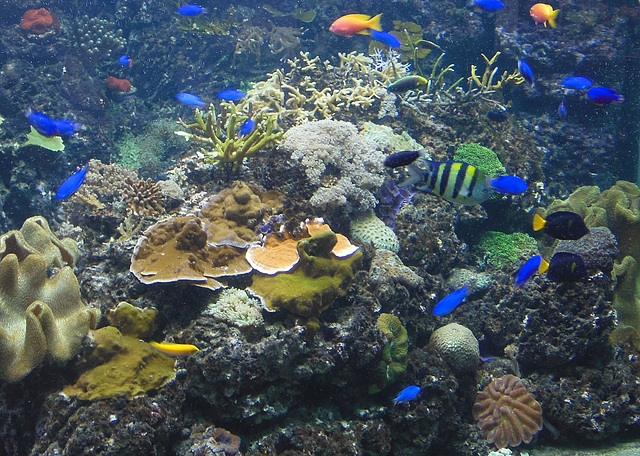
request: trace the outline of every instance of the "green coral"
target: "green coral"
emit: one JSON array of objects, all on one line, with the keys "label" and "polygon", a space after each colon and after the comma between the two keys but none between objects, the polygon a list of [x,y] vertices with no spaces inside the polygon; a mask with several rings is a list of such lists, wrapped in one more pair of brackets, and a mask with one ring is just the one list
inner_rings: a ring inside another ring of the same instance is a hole
[{"label": "green coral", "polygon": [[500,268],[512,266],[516,262],[524,258],[528,258],[538,254],[538,247],[535,239],[524,233],[517,232],[512,234],[494,231],[489,231],[482,234],[477,244],[472,247],[472,252],[476,257],[480,263],[486,263],[496,268]]},{"label": "green coral", "polygon": [[116,160],[117,163],[129,169],[138,170],[141,165],[140,157],[142,152],[140,147],[132,134],[128,133],[115,143],[118,150],[118,154]]},{"label": "green coral", "polygon": [[300,240],[297,247],[300,257],[300,261],[292,272],[273,275],[254,274],[251,290],[263,299],[268,310],[274,310],[283,309],[300,316],[312,318],[318,317],[322,311],[326,310],[336,298],[345,294],[356,272],[360,268],[362,261],[362,254],[359,250],[347,258],[339,259],[332,255],[331,251],[337,242],[336,235],[330,231],[326,231],[309,238]]},{"label": "green coral", "polygon": [[495,152],[487,148],[476,143],[468,143],[466,144],[462,144],[456,151],[454,155],[454,160],[463,161],[472,165],[489,177],[491,177],[505,174],[506,171],[499,158]]},{"label": "green coral", "polygon": [[383,349],[383,359],[378,366],[378,376],[375,384],[369,386],[369,393],[373,394],[379,392],[388,384],[394,382],[398,375],[406,371],[408,363],[408,334],[406,329],[397,316],[383,313],[378,318],[377,325],[380,330],[387,337],[387,342]]},{"label": "green coral", "polygon": [[222,110],[220,116],[216,115],[214,106],[210,105],[209,110],[203,114],[198,108],[195,113],[196,122],[191,124],[180,123],[192,132],[183,134],[188,138],[214,147],[212,149],[202,148],[201,152],[205,157],[205,162],[215,164],[230,164],[235,172],[239,170],[245,159],[273,142],[278,141],[282,136],[283,132],[274,132],[274,123],[271,117],[263,118],[260,114],[255,117],[255,127],[251,133],[244,136],[239,135],[238,128],[247,118],[244,114],[238,114],[234,103],[224,103],[220,106]]}]

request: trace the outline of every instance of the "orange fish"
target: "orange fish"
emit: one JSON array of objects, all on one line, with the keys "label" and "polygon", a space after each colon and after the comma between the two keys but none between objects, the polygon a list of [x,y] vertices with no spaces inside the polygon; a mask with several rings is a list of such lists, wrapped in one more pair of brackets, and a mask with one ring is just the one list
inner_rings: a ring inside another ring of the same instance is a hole
[{"label": "orange fish", "polygon": [[379,31],[383,31],[380,22],[382,13],[374,17],[361,14],[349,14],[341,17],[332,23],[329,30],[337,35],[350,37],[356,34],[370,34],[369,28]]},{"label": "orange fish", "polygon": [[552,28],[558,27],[555,21],[560,10],[553,10],[553,7],[547,4],[541,3],[537,3],[531,7],[530,12],[530,16],[535,20],[536,25],[543,22],[546,28],[547,21]]}]

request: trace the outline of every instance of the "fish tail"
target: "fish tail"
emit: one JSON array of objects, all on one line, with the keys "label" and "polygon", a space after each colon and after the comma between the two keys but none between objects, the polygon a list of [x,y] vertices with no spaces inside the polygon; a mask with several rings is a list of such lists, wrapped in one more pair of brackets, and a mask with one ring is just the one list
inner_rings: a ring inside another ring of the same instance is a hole
[{"label": "fish tail", "polygon": [[557,28],[557,26],[556,19],[560,11],[561,10],[554,10],[550,15],[548,19],[549,25],[553,28]]},{"label": "fish tail", "polygon": [[538,231],[544,228],[546,223],[546,220],[538,214],[535,214],[534,217],[533,223],[533,227],[534,231]]},{"label": "fish tail", "polygon": [[429,172],[413,164],[410,164],[407,169],[408,173],[408,177],[402,182],[397,187],[405,187],[416,184],[421,182],[428,173]]},{"label": "fish tail", "polygon": [[382,13],[375,16],[368,21],[369,25],[368,29],[373,29],[378,31],[382,31],[381,20]]},{"label": "fish tail", "polygon": [[539,264],[538,271],[539,273],[543,273],[547,271],[549,268],[549,262],[548,262],[542,258],[541,261],[540,266]]}]

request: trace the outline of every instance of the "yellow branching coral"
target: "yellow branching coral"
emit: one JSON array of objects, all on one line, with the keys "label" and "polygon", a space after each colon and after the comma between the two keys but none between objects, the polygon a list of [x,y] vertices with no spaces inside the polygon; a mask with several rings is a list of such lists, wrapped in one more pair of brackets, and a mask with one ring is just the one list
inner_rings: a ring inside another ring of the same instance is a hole
[{"label": "yellow branching coral", "polygon": [[477,73],[477,65],[471,65],[471,74],[468,78],[469,88],[468,95],[473,96],[477,96],[500,89],[504,84],[508,83],[521,84],[525,80],[516,69],[511,75],[505,70],[497,80],[499,68],[495,66],[496,61],[501,53],[498,50],[490,60],[485,54],[481,54],[485,62],[485,69],[481,77]]},{"label": "yellow branching coral", "polygon": [[274,132],[274,124],[272,119],[258,114],[255,119],[256,125],[252,132],[244,136],[238,135],[237,128],[248,117],[237,113],[236,106],[232,103],[223,103],[221,115],[217,116],[213,105],[210,105],[209,111],[203,114],[200,110],[195,110],[196,123],[187,124],[180,120],[180,124],[195,133],[177,132],[176,133],[199,142],[213,146],[213,149],[202,148],[200,152],[204,155],[206,163],[216,163],[231,164],[234,171],[239,170],[241,165],[248,156],[262,149],[272,142],[279,140],[282,135],[282,132]]}]

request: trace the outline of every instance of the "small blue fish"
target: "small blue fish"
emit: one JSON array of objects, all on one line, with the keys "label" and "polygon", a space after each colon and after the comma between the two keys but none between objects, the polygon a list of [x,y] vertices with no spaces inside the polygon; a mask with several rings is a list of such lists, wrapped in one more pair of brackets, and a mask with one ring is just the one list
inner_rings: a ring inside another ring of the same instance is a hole
[{"label": "small blue fish", "polygon": [[533,72],[531,68],[523,59],[519,59],[518,62],[518,70],[521,75],[525,80],[527,82],[532,85],[534,85],[535,80]]},{"label": "small blue fish", "polygon": [[82,168],[74,173],[67,179],[64,182],[59,188],[56,194],[55,198],[59,200],[65,199],[71,195],[79,189],[85,179],[86,173],[88,169],[88,164]]},{"label": "small blue fish", "polygon": [[35,128],[40,134],[47,136],[52,136],[57,134],[57,128],[54,121],[46,115],[35,110],[31,108],[29,108],[25,111],[25,115],[27,119],[29,124]]},{"label": "small blue fish", "polygon": [[494,190],[498,192],[503,194],[516,195],[524,193],[528,187],[526,181],[516,176],[500,176],[491,180],[491,184]]},{"label": "small blue fish", "polygon": [[401,43],[399,39],[391,33],[383,31],[379,31],[374,29],[370,29],[371,31],[371,37],[375,40],[384,44],[392,48],[396,48],[401,46]]},{"label": "small blue fish", "polygon": [[525,263],[519,271],[516,276],[516,281],[514,287],[519,288],[523,286],[536,272],[542,273],[546,271],[549,267],[549,263],[544,260],[540,254],[529,259]]},{"label": "small blue fish", "polygon": [[557,114],[560,119],[561,119],[567,116],[568,115],[568,111],[564,103],[562,101],[558,107]]},{"label": "small blue fish", "polygon": [[399,403],[407,402],[412,400],[416,398],[421,391],[421,387],[413,385],[406,388],[402,390],[399,394],[394,400],[394,407]]},{"label": "small blue fish", "polygon": [[490,355],[486,356],[480,356],[480,360],[485,363],[489,362],[495,359],[495,357]]},{"label": "small blue fish", "polygon": [[251,119],[247,119],[242,125],[239,134],[240,138],[241,137],[248,135],[254,130],[255,126],[255,121]]},{"label": "small blue fish", "polygon": [[54,124],[56,128],[56,134],[62,136],[70,136],[74,134],[79,131],[83,124],[76,122],[64,120],[53,120]]},{"label": "small blue fish", "polygon": [[499,0],[472,0],[472,5],[481,10],[488,12],[495,12],[505,8],[505,4]]},{"label": "small blue fish", "polygon": [[622,103],[624,100],[624,96],[620,94],[616,91],[612,89],[604,87],[596,87],[588,90],[587,96],[590,100],[599,105],[608,105],[614,103]]},{"label": "small blue fish", "polygon": [[592,81],[587,78],[583,77],[569,77],[562,80],[562,85],[566,88],[570,89],[581,90],[586,89],[592,86]]},{"label": "small blue fish", "polygon": [[240,99],[246,96],[246,93],[243,92],[239,90],[235,90],[231,89],[229,90],[225,90],[217,93],[217,97],[223,100],[230,101],[235,101]]},{"label": "small blue fish", "polygon": [[443,316],[447,315],[457,308],[467,295],[468,291],[467,287],[463,286],[448,295],[439,301],[435,306],[432,313],[436,316]]},{"label": "small blue fish", "polygon": [[189,16],[193,16],[198,15],[207,11],[207,9],[200,6],[199,5],[189,4],[178,8],[177,12],[182,15]]},{"label": "small blue fish", "polygon": [[194,106],[204,106],[205,104],[200,97],[197,96],[189,93],[183,92],[182,93],[178,93],[176,96],[179,101],[187,105]]},{"label": "small blue fish", "polygon": [[120,65],[124,68],[131,68],[133,64],[133,59],[131,59],[128,55],[124,55],[120,57],[118,61]]}]

